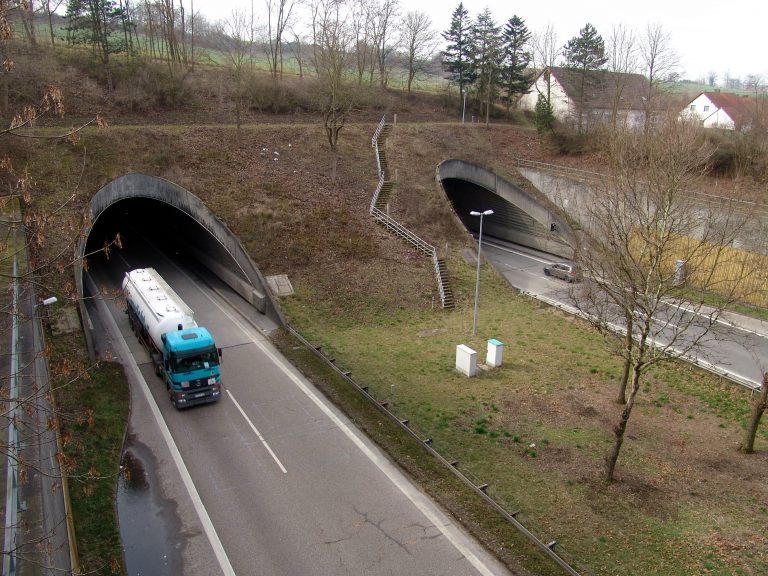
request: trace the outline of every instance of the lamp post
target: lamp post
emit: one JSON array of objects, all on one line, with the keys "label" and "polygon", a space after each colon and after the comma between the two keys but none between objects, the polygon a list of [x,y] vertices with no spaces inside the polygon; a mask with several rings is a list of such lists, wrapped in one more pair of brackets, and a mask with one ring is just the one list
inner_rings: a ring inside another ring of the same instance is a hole
[{"label": "lamp post", "polygon": [[482,237],[483,217],[492,215],[494,211],[489,209],[482,212],[473,211],[469,212],[471,216],[480,217],[480,221],[478,243],[477,262],[476,285],[474,310],[473,323],[473,335],[477,335],[477,324],[478,306],[479,292],[480,270],[481,249]]}]

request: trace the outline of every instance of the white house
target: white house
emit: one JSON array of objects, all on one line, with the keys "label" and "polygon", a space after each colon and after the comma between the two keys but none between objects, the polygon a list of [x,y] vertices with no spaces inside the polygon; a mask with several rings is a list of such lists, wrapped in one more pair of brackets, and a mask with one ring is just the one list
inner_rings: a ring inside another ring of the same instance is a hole
[{"label": "white house", "polygon": [[536,77],[528,92],[520,98],[518,105],[521,109],[533,112],[540,93],[549,98],[555,118],[562,121],[577,119],[580,115],[583,123],[611,121],[615,116],[620,122],[632,127],[643,125],[645,117],[648,82],[644,76],[637,74],[621,74],[602,70],[582,72],[576,69],[554,67],[544,69]]},{"label": "white house", "polygon": [[748,126],[754,113],[755,103],[753,99],[745,95],[740,95],[732,93],[712,92],[703,92],[690,101],[680,113],[681,118],[699,120],[704,127],[731,130],[738,130]]}]

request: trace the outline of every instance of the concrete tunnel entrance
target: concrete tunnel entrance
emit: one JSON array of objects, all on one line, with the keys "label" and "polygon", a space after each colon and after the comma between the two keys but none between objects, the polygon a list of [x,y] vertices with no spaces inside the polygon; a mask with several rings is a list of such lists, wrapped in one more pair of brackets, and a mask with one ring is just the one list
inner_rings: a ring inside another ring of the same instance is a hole
[{"label": "concrete tunnel entrance", "polygon": [[457,216],[470,231],[476,234],[479,229],[479,218],[470,216],[471,211],[493,210],[495,214],[483,220],[483,233],[504,240],[539,250],[565,258],[572,258],[575,236],[570,226],[557,209],[493,173],[477,165],[458,160],[446,160],[438,166],[438,176],[448,199],[451,203]]},{"label": "concrete tunnel entrance", "polygon": [[[245,251],[236,236],[194,194],[164,179],[140,174],[130,174],[116,179],[99,190],[89,204],[91,226],[83,228],[76,251],[76,259],[99,249],[119,232],[126,243],[140,236],[149,241],[165,247],[208,269],[259,311],[279,324],[283,324],[280,312],[273,300],[261,273]],[[76,272],[75,279],[79,296],[83,296],[83,269]]]}]

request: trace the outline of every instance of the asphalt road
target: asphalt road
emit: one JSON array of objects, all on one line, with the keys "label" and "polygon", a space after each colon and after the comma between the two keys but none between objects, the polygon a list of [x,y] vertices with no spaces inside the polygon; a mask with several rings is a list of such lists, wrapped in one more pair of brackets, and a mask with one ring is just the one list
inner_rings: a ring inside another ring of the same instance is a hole
[{"label": "asphalt road", "polygon": [[90,269],[96,285],[110,290],[116,288],[127,267],[154,267],[195,311],[198,324],[209,327],[223,351],[223,397],[220,402],[178,412],[173,408],[144,351],[131,333],[120,303],[107,297],[100,304],[109,341],[108,346],[126,362],[137,362],[130,372],[132,391],[131,439],[151,454],[159,470],[149,471],[147,477],[156,479],[170,524],[177,527],[171,537],[178,556],[167,573],[200,574],[230,573],[296,576],[356,574],[503,575],[509,572],[446,516],[369,441],[334,408],[271,345],[265,335],[269,323],[252,323],[242,314],[236,297],[212,278],[199,275],[153,252],[131,254],[126,251],[105,266]]},{"label": "asphalt road", "polygon": [[[755,328],[756,321],[731,315],[723,315],[714,320],[702,310],[696,313],[674,306],[669,306],[660,310],[659,316],[653,318],[651,333],[653,338],[663,345],[671,343],[672,350],[682,351],[702,365],[720,373],[727,373],[741,383],[759,387],[763,374],[768,368],[768,332],[763,327]],[[579,285],[567,283],[561,280],[543,275],[543,266],[553,261],[553,256],[491,238],[483,238],[483,254],[507,280],[513,287],[537,297],[557,302],[566,306],[574,303],[574,298],[578,298]],[[619,314],[617,310],[616,322],[621,327]]]}]

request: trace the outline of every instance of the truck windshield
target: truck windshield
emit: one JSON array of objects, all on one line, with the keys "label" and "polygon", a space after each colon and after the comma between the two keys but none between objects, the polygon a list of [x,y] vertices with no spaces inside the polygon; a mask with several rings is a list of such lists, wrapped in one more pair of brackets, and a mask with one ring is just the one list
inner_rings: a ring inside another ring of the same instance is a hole
[{"label": "truck windshield", "polygon": [[176,355],[172,355],[172,363],[174,372],[188,372],[197,370],[208,369],[219,365],[219,358],[217,352],[213,347],[205,351],[182,356]]}]

